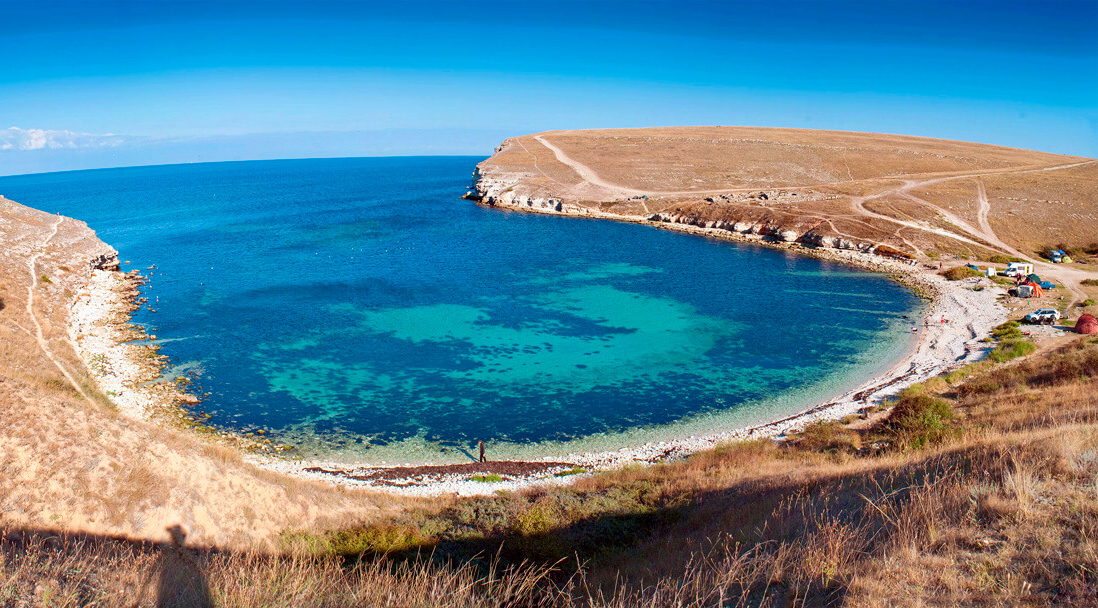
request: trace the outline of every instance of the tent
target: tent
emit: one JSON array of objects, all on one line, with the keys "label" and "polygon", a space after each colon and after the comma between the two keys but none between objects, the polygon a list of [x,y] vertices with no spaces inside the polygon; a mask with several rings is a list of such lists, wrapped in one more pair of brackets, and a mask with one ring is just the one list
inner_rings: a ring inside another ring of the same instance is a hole
[{"label": "tent", "polygon": [[[1027,280],[1019,284],[1018,293],[1019,297],[1038,297],[1043,296],[1043,291],[1040,285]],[[1030,289],[1021,289],[1024,287],[1028,287]]]},{"label": "tent", "polygon": [[1025,279],[1026,281],[1034,283],[1040,285],[1041,281],[1040,277],[1034,273],[1030,273]]},{"label": "tent", "polygon": [[1098,320],[1092,314],[1085,314],[1080,316],[1075,326],[1076,332],[1082,334],[1098,334]]}]

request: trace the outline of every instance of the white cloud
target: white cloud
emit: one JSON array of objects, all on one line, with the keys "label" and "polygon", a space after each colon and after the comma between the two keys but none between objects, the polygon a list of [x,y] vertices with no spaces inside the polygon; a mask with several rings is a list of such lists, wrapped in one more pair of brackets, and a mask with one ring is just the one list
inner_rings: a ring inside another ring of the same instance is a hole
[{"label": "white cloud", "polygon": [[61,149],[110,148],[125,144],[128,138],[111,134],[101,134],[77,133],[65,130],[24,129],[14,126],[0,131],[0,150],[28,150]]}]

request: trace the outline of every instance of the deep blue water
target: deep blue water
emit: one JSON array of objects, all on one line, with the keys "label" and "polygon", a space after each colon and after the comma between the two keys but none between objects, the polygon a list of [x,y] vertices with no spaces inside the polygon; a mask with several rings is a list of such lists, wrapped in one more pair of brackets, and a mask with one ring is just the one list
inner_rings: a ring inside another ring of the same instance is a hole
[{"label": "deep blue water", "polygon": [[493,456],[544,453],[561,441],[599,447],[733,426],[794,411],[856,383],[895,359],[910,341],[903,315],[914,314],[920,300],[882,276],[762,247],[721,242],[624,223],[524,214],[484,208],[460,199],[478,157],[419,157],[217,163],[85,171],[0,178],[0,193],[29,206],[83,219],[135,269],[154,265],[146,291],[151,306],[134,317],[153,329],[179,372],[195,373],[213,423],[245,431],[261,428],[309,453],[342,453],[370,459],[446,460],[481,439],[493,446]]}]

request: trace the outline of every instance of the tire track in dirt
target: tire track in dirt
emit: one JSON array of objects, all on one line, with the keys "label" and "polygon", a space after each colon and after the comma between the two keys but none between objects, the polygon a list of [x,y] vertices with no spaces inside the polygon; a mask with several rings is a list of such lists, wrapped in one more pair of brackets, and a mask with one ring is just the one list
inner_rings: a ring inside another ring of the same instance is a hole
[{"label": "tire track in dirt", "polygon": [[616,195],[638,196],[650,194],[646,191],[633,189],[609,182],[603,179],[591,168],[568,156],[563,150],[547,141],[541,135],[535,135],[534,139],[553,152],[558,161],[570,167],[587,183],[609,191]]},{"label": "tire track in dirt", "polygon": [[36,293],[39,282],[36,266],[39,258],[46,253],[49,242],[55,237],[61,224],[65,218],[60,216],[52,226],[52,230],[42,242],[38,251],[28,259],[28,269],[31,279],[28,289],[28,296],[26,306],[26,311],[35,328],[34,335],[39,346],[45,355],[57,368],[65,378],[82,397],[93,405],[97,405],[95,401],[86,394],[66,368],[59,361],[50,349],[42,327],[37,318],[34,308]]}]

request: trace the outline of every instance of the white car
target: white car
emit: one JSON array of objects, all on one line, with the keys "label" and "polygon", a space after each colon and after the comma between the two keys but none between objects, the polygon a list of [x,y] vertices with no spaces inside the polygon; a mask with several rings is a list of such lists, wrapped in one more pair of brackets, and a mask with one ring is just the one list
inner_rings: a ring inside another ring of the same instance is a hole
[{"label": "white car", "polygon": [[1024,319],[1027,323],[1034,324],[1039,324],[1046,323],[1051,324],[1057,321],[1062,317],[1058,310],[1047,308],[1037,310],[1026,315]]}]

